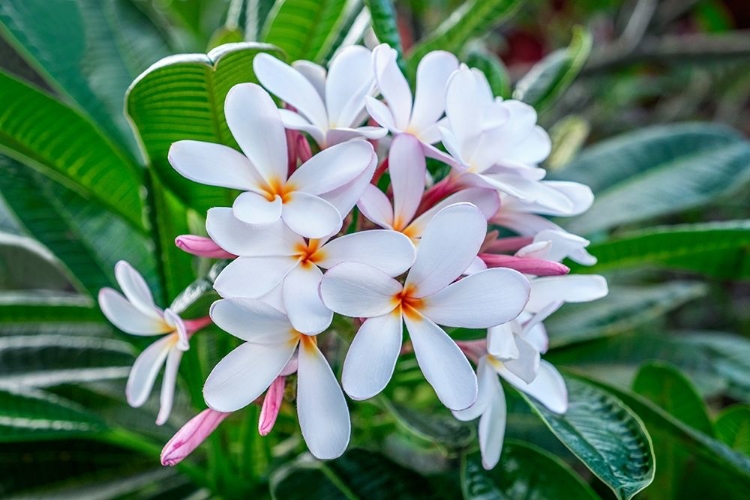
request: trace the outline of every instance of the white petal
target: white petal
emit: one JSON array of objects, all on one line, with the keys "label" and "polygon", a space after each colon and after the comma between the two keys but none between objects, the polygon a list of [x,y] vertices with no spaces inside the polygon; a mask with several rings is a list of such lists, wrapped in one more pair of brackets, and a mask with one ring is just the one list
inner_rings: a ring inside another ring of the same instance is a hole
[{"label": "white petal", "polygon": [[484,261],[480,257],[475,257],[469,267],[465,270],[463,274],[467,276],[471,275],[487,270],[488,268]]},{"label": "white petal", "polygon": [[328,363],[313,341],[303,339],[300,346],[298,365],[297,403],[298,417],[303,436],[311,453],[319,459],[332,459],[342,455],[348,445],[350,434],[350,421],[348,408],[342,391]]},{"label": "white petal", "polygon": [[446,91],[446,85],[450,76],[458,67],[458,61],[454,55],[444,51],[433,51],[424,56],[417,67],[417,84],[414,105],[409,129],[416,131],[424,131],[441,117],[444,111]]},{"label": "white petal", "polygon": [[283,285],[283,293],[285,308],[290,322],[297,331],[310,335],[322,332],[330,325],[333,317],[333,312],[324,305],[319,294],[319,287],[323,274],[314,264],[299,265],[285,277]]},{"label": "white petal", "polygon": [[394,200],[394,227],[398,230],[404,229],[412,220],[421,201],[425,186],[426,163],[419,140],[408,134],[401,134],[393,139],[389,155],[388,169],[390,174]]},{"label": "white petal", "polygon": [[342,218],[337,209],[331,204],[318,196],[299,191],[292,193],[289,200],[284,203],[282,213],[283,220],[292,231],[299,235],[309,238],[322,238],[333,234],[339,231],[342,225]]},{"label": "white petal", "polygon": [[326,85],[326,102],[330,124],[336,127],[350,127],[357,124],[355,120],[365,105],[365,97],[373,86],[374,78],[371,54],[369,50],[361,46],[350,46],[339,52],[331,62]]},{"label": "white petal", "polygon": [[393,209],[390,201],[387,196],[374,185],[368,184],[357,204],[363,215],[376,224],[385,228],[391,228],[393,223]]},{"label": "white petal", "polygon": [[583,238],[565,231],[547,230],[542,230],[534,237],[534,241],[540,243],[547,243],[549,247],[545,258],[555,261],[560,262],[569,255],[583,249],[588,246],[590,242]]},{"label": "white petal", "polygon": [[538,373],[541,359],[540,352],[522,338],[518,337],[515,341],[519,351],[519,356],[515,359],[503,361],[504,366],[511,372],[526,383],[531,383],[536,377]]},{"label": "white petal", "polygon": [[326,131],[317,126],[312,124],[305,118],[296,112],[288,109],[278,109],[285,128],[293,130],[298,130],[309,134],[318,144],[322,148],[325,144]]},{"label": "white petal", "polygon": [[250,224],[263,226],[271,224],[276,222],[280,219],[282,211],[282,198],[276,195],[272,201],[263,195],[251,192],[243,192],[235,200],[232,207],[233,215],[241,221]]},{"label": "white petal", "polygon": [[177,335],[177,341],[176,346],[178,350],[183,351],[189,350],[189,338],[186,327],[180,316],[168,307],[164,312],[164,318],[168,325],[170,325],[174,330],[174,334]]},{"label": "white petal", "polygon": [[133,407],[139,407],[145,403],[152,389],[157,376],[162,367],[167,356],[175,341],[172,335],[168,335],[156,341],[147,348],[138,356],[131,369],[126,386],[126,397],[129,405]]},{"label": "white petal", "polygon": [[210,315],[215,324],[220,328],[236,337],[249,342],[264,344],[276,344],[292,340],[292,327],[286,315],[270,305],[258,299],[223,299],[213,303],[210,310]]},{"label": "white petal", "polygon": [[469,69],[464,67],[452,74],[447,86],[445,109],[450,122],[450,129],[455,137],[457,148],[465,160],[470,160],[472,156],[482,130],[482,111],[475,77]]},{"label": "white petal", "polygon": [[169,149],[168,158],[171,166],[183,176],[195,182],[208,185],[237,189],[245,191],[258,189],[262,179],[249,160],[245,156],[231,148],[223,145],[189,140],[175,142]]},{"label": "white petal", "polygon": [[214,288],[222,297],[229,298],[241,297],[246,298],[258,298],[266,294],[276,287],[292,269],[298,265],[298,259],[286,256],[275,256],[271,257],[239,257],[224,268],[215,281]]},{"label": "white petal", "polygon": [[291,65],[292,67],[306,78],[315,89],[322,101],[325,97],[325,89],[327,72],[325,68],[313,62],[302,60],[296,60]]},{"label": "white petal", "polygon": [[135,335],[154,335],[171,332],[172,328],[161,319],[155,319],[153,316],[145,314],[134,306],[123,296],[118,292],[109,288],[105,288],[99,291],[98,300],[99,304],[102,311],[109,321],[122,331]]},{"label": "white petal", "polygon": [[549,136],[545,130],[538,126],[534,126],[528,135],[514,147],[508,156],[517,161],[530,165],[534,165],[540,163],[545,160],[551,151],[551,141]]},{"label": "white petal", "polygon": [[295,108],[312,123],[320,128],[327,129],[328,120],[325,108],[321,98],[315,88],[306,77],[294,68],[270,55],[262,53],[256,56],[253,61],[253,68],[260,83],[279,98]]},{"label": "white petal", "polygon": [[401,315],[394,311],[384,315],[368,319],[363,323],[352,342],[344,363],[342,377],[342,384],[346,392],[352,399],[359,400],[368,399],[380,393],[391,380],[400,351],[403,337]]},{"label": "white petal", "polygon": [[[592,205],[594,200],[594,196],[590,188],[583,184],[574,182],[554,181],[545,181],[546,185],[561,193],[571,200],[573,207],[569,212],[560,215],[572,216],[581,214],[589,209]],[[549,214],[552,215],[557,215],[559,214]]]},{"label": "white petal", "polygon": [[487,351],[492,355],[502,360],[515,359],[519,358],[519,350],[515,340],[515,336],[510,322],[489,328],[487,339]]},{"label": "white petal", "polygon": [[251,225],[237,219],[234,215],[231,208],[209,208],[206,221],[206,230],[213,241],[223,249],[235,255],[253,257],[293,255],[296,245],[305,243],[301,237],[293,232],[281,221],[268,225],[263,226]]},{"label": "white petal", "polygon": [[172,409],[179,365],[182,357],[183,351],[176,349],[170,349],[167,357],[165,370],[162,382],[160,397],[160,407],[156,422],[157,426],[165,423],[169,417]]},{"label": "white petal", "polygon": [[536,324],[529,329],[524,331],[523,338],[538,351],[543,354],[548,350],[549,344],[549,337],[543,324]]},{"label": "white petal", "polygon": [[415,249],[409,238],[401,233],[390,230],[370,230],[349,234],[332,240],[321,249],[322,259],[317,264],[324,268],[329,268],[344,262],[356,262],[369,265],[384,272],[390,276],[397,276],[405,272],[413,263],[415,255]]},{"label": "white petal", "polygon": [[464,421],[470,421],[480,417],[486,411],[491,402],[493,383],[498,380],[498,376],[495,370],[488,366],[487,356],[482,356],[477,365],[477,372],[478,392],[477,399],[473,405],[463,410],[452,411],[453,415],[459,420]]},{"label": "white petal", "polygon": [[477,398],[477,378],[467,359],[452,339],[439,327],[427,318],[411,314],[404,317],[418,363],[425,377],[435,390],[438,397],[445,406],[452,410],[463,410],[474,404]]},{"label": "white petal", "polygon": [[366,108],[370,116],[380,125],[393,132],[396,131],[395,119],[389,108],[382,102],[370,96],[366,96],[365,100],[366,104]]},{"label": "white petal", "polygon": [[387,102],[395,120],[395,124],[398,129],[404,131],[408,127],[412,109],[412,95],[409,85],[397,64],[397,52],[392,48],[382,43],[372,51],[375,70],[375,75],[379,90]]},{"label": "white petal", "polygon": [[126,261],[118,261],[115,267],[115,276],[118,283],[128,301],[144,314],[160,321],[161,317],[158,309],[155,304],[150,289],[142,276]]},{"label": "white petal", "polygon": [[332,191],[352,181],[368,168],[373,154],[373,149],[371,143],[364,141],[350,141],[327,148],[314,156],[300,167],[290,178],[288,183],[296,189],[310,194],[317,195]]},{"label": "white petal", "polygon": [[542,359],[540,364],[539,371],[535,379],[531,384],[527,384],[503,366],[497,368],[499,374],[513,386],[533,397],[550,410],[556,413],[561,414],[567,410],[568,404],[567,389],[564,380],[557,370],[550,364]]},{"label": "white petal", "polygon": [[373,152],[369,165],[359,176],[352,181],[332,191],[322,194],[321,198],[330,203],[338,210],[342,217],[346,217],[353,208],[370,182],[377,166],[377,155]]},{"label": "white petal", "polygon": [[597,275],[568,275],[562,276],[539,278],[531,281],[531,292],[527,308],[528,312],[539,312],[551,303],[562,301],[567,302],[585,302],[592,301],[607,295],[608,291],[606,279]]},{"label": "white petal", "polygon": [[352,317],[371,317],[380,316],[390,312],[395,308],[394,296],[402,290],[401,284],[383,272],[370,266],[358,263],[342,263],[330,269],[323,277],[320,290],[323,301],[327,307],[340,314]]},{"label": "white petal", "polygon": [[529,282],[522,274],[510,269],[494,268],[471,275],[423,299],[422,314],[439,324],[452,327],[487,328],[508,322],[519,315],[528,301],[529,293]]},{"label": "white petal", "polygon": [[269,183],[283,182],[287,177],[287,148],[285,130],[278,109],[268,93],[261,87],[252,83],[237,84],[229,90],[225,102],[225,114],[228,125],[235,139],[247,157],[261,176]]},{"label": "white petal", "polygon": [[488,220],[495,215],[500,207],[500,199],[496,190],[476,187],[471,187],[462,190],[449,196],[422,214],[414,220],[410,226],[410,234],[416,236],[421,235],[429,221],[441,210],[446,207],[458,203],[470,203],[476,206]]},{"label": "white petal", "polygon": [[227,412],[237,411],[251,403],[265,391],[279,374],[290,359],[298,343],[289,341],[278,344],[259,344],[247,342],[239,346],[222,359],[214,368],[207,378],[203,390],[204,397],[207,405],[216,411]]},{"label": "white petal", "polygon": [[479,177],[490,186],[528,203],[534,203],[547,210],[553,210],[557,213],[568,213],[573,207],[573,202],[563,194],[548,186],[544,181],[530,180],[512,172],[504,171],[497,173],[487,173]]},{"label": "white petal", "polygon": [[452,282],[466,270],[477,255],[486,235],[487,222],[483,215],[475,206],[465,203],[451,205],[437,213],[427,225],[420,242],[415,262],[406,280],[406,285],[412,285],[417,287],[416,297],[422,297],[430,295],[440,290]]},{"label": "white petal", "polygon": [[503,390],[496,375],[494,375],[491,401],[486,412],[481,417],[478,430],[479,432],[479,441],[483,467],[487,470],[493,469],[499,461],[504,441],[504,436],[507,418],[507,408]]}]

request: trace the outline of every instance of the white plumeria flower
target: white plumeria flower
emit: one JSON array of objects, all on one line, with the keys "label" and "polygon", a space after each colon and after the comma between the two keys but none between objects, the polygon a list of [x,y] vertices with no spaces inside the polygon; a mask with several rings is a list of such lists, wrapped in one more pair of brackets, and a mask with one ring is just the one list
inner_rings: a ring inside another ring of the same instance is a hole
[{"label": "white plumeria flower", "polygon": [[[413,98],[409,84],[397,65],[397,52],[386,44],[381,44],[373,50],[372,55],[376,80],[379,91],[386,100],[385,104],[369,96],[366,99],[368,113],[381,125],[385,127],[393,134],[411,134],[426,146],[438,142],[441,138],[438,123],[444,112],[446,83],[451,75],[458,67],[458,61],[454,55],[444,51],[433,51],[423,57],[418,66],[416,91]],[[442,157],[441,153],[434,148],[428,149]]]},{"label": "white plumeria flower", "polygon": [[467,360],[455,343],[438,324],[453,327],[482,328],[506,322],[518,315],[527,301],[529,290],[528,282],[520,273],[506,269],[493,269],[480,272],[453,283],[472,264],[485,237],[487,223],[481,212],[473,205],[463,203],[447,207],[434,216],[423,233],[414,263],[403,285],[383,272],[365,264],[345,263],[334,267],[325,274],[320,288],[323,301],[330,309],[346,316],[368,318],[361,326],[348,352],[343,369],[342,381],[345,391],[354,399],[367,399],[381,392],[392,376],[402,343],[402,322],[406,323],[417,360],[428,382],[432,385],[443,404],[452,409],[463,409],[473,404],[477,394],[476,377]]},{"label": "white plumeria flower", "polygon": [[473,188],[465,189],[453,194],[415,218],[418,209],[424,193],[426,172],[426,163],[420,144],[416,138],[407,134],[402,134],[395,137],[391,143],[388,160],[388,168],[393,194],[393,204],[380,189],[371,184],[367,186],[358,203],[358,207],[367,218],[381,227],[401,232],[416,241],[420,238],[427,224],[441,209],[453,204],[464,202],[472,203],[479,208],[487,220],[500,209],[500,200],[495,189]]},{"label": "white plumeria flower", "polygon": [[384,137],[387,131],[380,127],[358,126],[366,120],[365,97],[374,90],[374,77],[370,51],[363,46],[350,46],[338,53],[330,63],[328,73],[323,67],[308,61],[297,61],[290,66],[269,54],[261,53],[254,58],[253,67],[257,78],[264,87],[295,109],[280,111],[285,127],[306,132],[317,142],[321,149],[355,138],[378,139]]},{"label": "white plumeria flower", "polygon": [[177,374],[183,352],[189,349],[188,332],[182,319],[170,309],[162,310],[155,305],[152,295],[144,279],[131,265],[124,261],[119,261],[115,267],[115,276],[125,296],[110,288],[104,288],[99,292],[98,299],[100,307],[105,316],[119,329],[132,335],[145,336],[165,335],[161,339],[155,342],[139,355],[132,368],[126,386],[126,398],[131,407],[141,407],[146,401],[162,368],[167,363],[161,389],[160,409],[156,423],[161,426],[168,419],[173,403]]},{"label": "white plumeria flower", "polygon": [[184,176],[199,183],[242,190],[232,206],[233,213],[239,219],[250,224],[267,225],[282,219],[296,233],[306,237],[319,238],[335,233],[341,228],[343,217],[333,202],[347,186],[355,184],[363,190],[365,186],[357,179],[370,168],[375,156],[372,146],[365,141],[353,141],[332,147],[314,156],[288,177],[287,142],[281,116],[268,93],[256,84],[240,84],[231,89],[226,97],[225,112],[227,122],[244,155],[226,146],[196,141],[179,141],[171,146],[169,159],[173,167]]},{"label": "white plumeria flower", "polygon": [[328,363],[317,346],[317,337],[307,336],[295,330],[284,313],[262,301],[250,299],[224,300],[215,302],[211,309],[211,317],[220,328],[245,341],[220,361],[209,375],[204,387],[205,402],[213,409],[222,412],[232,412],[247,406],[261,395],[282,372],[297,351],[297,410],[302,434],[312,454],[321,459],[331,459],[340,456],[347,447],[350,434],[350,421],[347,405],[340,387]]},{"label": "white plumeria flower", "polygon": [[282,302],[291,323],[295,329],[306,334],[318,334],[330,325],[334,313],[321,302],[318,290],[323,275],[320,268],[327,269],[343,262],[356,262],[370,265],[390,276],[396,276],[406,271],[414,260],[415,251],[413,245],[407,237],[400,233],[388,230],[375,230],[353,233],[330,240],[324,239],[313,239],[307,240],[290,231],[282,221],[262,228],[249,225],[235,218],[229,208],[215,208],[208,211],[207,230],[212,239],[226,251],[239,256],[224,269],[215,281],[214,287],[222,297],[258,298],[270,292],[281,284]]}]

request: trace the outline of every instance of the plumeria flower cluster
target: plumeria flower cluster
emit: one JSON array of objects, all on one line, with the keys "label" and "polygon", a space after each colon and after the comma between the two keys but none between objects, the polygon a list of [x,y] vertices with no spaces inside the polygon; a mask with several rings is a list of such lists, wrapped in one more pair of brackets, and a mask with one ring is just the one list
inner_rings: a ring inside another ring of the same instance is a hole
[{"label": "plumeria flower cluster", "polygon": [[[230,414],[254,403],[262,405],[259,433],[271,433],[290,379],[296,381],[296,407],[301,433],[312,454],[324,460],[340,456],[348,446],[351,426],[347,399],[364,400],[377,396],[392,379],[400,356],[412,353],[440,402],[462,420],[479,419],[479,442],[485,468],[493,468],[500,458],[507,411],[499,377],[559,414],[567,411],[566,383],[552,365],[540,359],[549,344],[543,321],[565,302],[592,301],[607,294],[606,280],[598,276],[570,276],[564,259],[592,265],[587,242],[550,221],[547,216],[572,216],[587,210],[594,200],[591,191],[582,184],[544,180],[545,170],[538,166],[550,152],[550,141],[530,105],[494,97],[484,75],[441,50],[426,55],[418,65],[415,93],[398,67],[396,51],[383,44],[372,51],[360,46],[344,48],[325,68],[303,60],[288,64],[268,54],[257,55],[252,66],[260,84],[246,83],[232,87],[223,105],[227,123],[240,149],[197,141],[177,141],[168,156],[175,171],[196,182],[240,191],[231,207],[213,207],[206,215],[206,237],[183,235],[175,241],[181,249],[198,256],[230,260],[213,283],[221,298],[210,308],[210,321],[242,342],[213,368],[202,389],[208,408],[189,421],[165,447],[161,461],[171,466],[186,457]],[[112,290],[101,291],[101,309],[118,328],[135,335],[166,335],[137,358],[128,385],[128,401],[135,406],[144,403],[166,358],[159,424],[169,416],[178,363],[191,335],[208,320],[183,321],[169,309],[158,310],[143,279],[124,262],[115,270],[125,297]],[[327,359],[335,314],[350,319],[352,334],[339,382]],[[455,327],[487,331],[485,340],[455,342],[450,335]],[[442,163],[448,174],[436,179],[427,161]]]}]

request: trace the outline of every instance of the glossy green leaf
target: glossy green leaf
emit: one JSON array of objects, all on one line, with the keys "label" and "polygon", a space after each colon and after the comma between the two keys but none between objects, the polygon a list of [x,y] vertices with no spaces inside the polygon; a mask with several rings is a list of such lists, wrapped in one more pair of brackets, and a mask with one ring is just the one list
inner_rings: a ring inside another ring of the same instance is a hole
[{"label": "glossy green leaf", "polygon": [[13,290],[65,290],[69,284],[61,265],[48,250],[30,238],[4,233],[0,233],[0,289]]},{"label": "glossy green leaf", "polygon": [[556,415],[531,398],[524,396],[528,403],[566,447],[574,454],[621,499],[629,499],[650,484],[654,477],[654,461],[652,444],[642,422],[630,409],[614,396],[603,390],[577,379],[566,377],[565,381],[568,389],[569,407],[564,415]]},{"label": "glossy green leaf", "polygon": [[743,404],[732,406],[722,411],[717,417],[714,428],[717,439],[734,449],[746,455],[750,455],[750,405]]},{"label": "glossy green leaf", "polygon": [[156,270],[157,265],[150,240],[120,217],[105,210],[102,206],[18,163],[0,156],[3,173],[0,177],[0,194],[30,235],[47,247],[65,266],[79,289],[95,296],[102,287],[115,286],[114,265],[121,259],[127,260],[144,275],[158,301],[163,290]]},{"label": "glossy green leaf", "polygon": [[724,222],[667,226],[625,233],[605,242],[591,245],[588,249],[599,260],[596,265],[588,267],[571,264],[571,272],[590,273],[600,273],[615,269],[649,266],[690,271],[721,279],[740,280],[750,278],[750,260],[747,249],[750,244],[750,221],[730,221]]},{"label": "glossy green leaf", "polygon": [[432,33],[414,47],[408,55],[407,63],[410,72],[416,75],[416,67],[423,56],[434,50],[444,50],[454,53],[460,53],[465,44],[472,39],[483,35],[493,28],[507,21],[512,17],[523,2],[519,0],[468,0],[459,7]]},{"label": "glossy green leaf", "polygon": [[95,198],[104,206],[128,220],[135,227],[143,227],[141,200],[138,193],[141,183],[139,169],[121,152],[89,121],[73,109],[57,101],[47,94],[7,74],[0,72],[0,102],[4,103],[0,116],[0,151],[43,171],[85,196]]},{"label": "glossy green leaf", "polygon": [[366,5],[369,10],[371,17],[372,28],[379,42],[384,43],[397,50],[399,59],[403,56],[402,50],[401,39],[398,29],[398,25],[396,17],[396,12],[392,0],[366,0]]},{"label": "glossy green leaf", "polygon": [[511,93],[511,79],[506,67],[500,58],[486,49],[481,47],[473,49],[469,52],[465,59],[465,63],[470,67],[479,69],[486,77],[494,95],[507,99]]},{"label": "glossy green leaf", "polygon": [[147,159],[165,185],[175,193],[183,204],[203,214],[213,206],[230,206],[234,197],[229,190],[199,184],[182,177],[172,168],[167,159],[168,150],[173,143],[182,140],[196,140],[224,144],[233,147],[237,146],[227,126],[223,111],[223,103],[230,88],[239,83],[256,81],[252,67],[252,60],[257,53],[268,51],[280,57],[278,49],[272,46],[254,43],[227,44],[212,51],[207,55],[197,54],[168,57],[155,64],[133,82],[127,92],[126,110],[137,131]]},{"label": "glossy green leaf", "polygon": [[[472,427],[448,415],[443,415],[427,413],[396,403],[386,403],[387,408],[394,417],[399,425],[410,433],[430,443],[438,443],[451,448],[460,448],[469,444],[475,437]],[[387,401],[382,398],[382,402]]]},{"label": "glossy green leaf", "polygon": [[746,402],[750,402],[750,340],[742,336],[717,332],[689,332],[683,334],[685,340],[691,344],[701,348],[710,358],[717,371],[728,383],[727,391],[730,396]]},{"label": "glossy green leaf", "polygon": [[593,40],[591,34],[582,28],[577,27],[573,29],[570,46],[566,49],[561,49],[552,53],[537,63],[517,84],[512,97],[532,105],[538,111],[544,111],[564,93],[572,83],[586,62],[591,51]]},{"label": "glossy green leaf", "polygon": [[497,467],[490,471],[483,470],[480,454],[476,453],[462,457],[461,482],[464,500],[510,500],[522,498],[526,500],[568,499],[591,500],[599,498],[588,485],[560,459],[541,448],[518,441],[509,440],[504,443],[501,458]]},{"label": "glossy green leaf", "polygon": [[590,303],[580,304],[567,304],[545,321],[545,326],[549,334],[551,347],[557,347],[598,337],[621,334],[664,315],[668,312],[706,294],[708,289],[703,283],[687,281],[674,281],[666,283],[646,286],[611,286],[607,296]]},{"label": "glossy green leaf", "polygon": [[344,20],[344,11],[347,0],[280,0],[275,4],[274,8],[268,15],[261,39],[265,42],[281,48],[287,55],[289,61],[304,60],[319,62],[326,56],[336,38],[341,24]]},{"label": "glossy green leaf", "polygon": [[654,403],[676,419],[693,428],[709,436],[713,436],[713,427],[709,419],[705,403],[690,380],[672,365],[661,362],[650,362],[643,365],[638,372],[633,383],[633,391]]},{"label": "glossy green leaf", "polygon": [[713,202],[717,197],[729,194],[750,180],[750,143],[735,131],[724,126],[704,123],[692,123],[650,127],[618,136],[586,149],[565,168],[557,177],[589,185],[597,196],[594,205],[585,213],[566,223],[566,228],[578,234],[587,234],[625,224],[674,213]]}]

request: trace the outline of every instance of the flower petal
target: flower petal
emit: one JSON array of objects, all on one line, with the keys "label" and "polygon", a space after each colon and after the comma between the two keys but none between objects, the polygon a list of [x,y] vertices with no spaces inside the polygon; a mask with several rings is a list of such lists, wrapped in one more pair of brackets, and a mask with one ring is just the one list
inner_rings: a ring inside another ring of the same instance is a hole
[{"label": "flower petal", "polygon": [[549,363],[542,360],[539,367],[539,371],[536,377],[530,385],[526,383],[506,368],[502,366],[497,369],[498,373],[513,386],[536,399],[551,411],[560,414],[564,413],[567,409],[568,405],[567,389],[564,380],[557,370]]},{"label": "flower petal", "polygon": [[477,378],[467,359],[452,339],[438,326],[426,317],[411,314],[404,317],[418,363],[425,377],[435,390],[438,397],[445,406],[452,410],[463,410],[474,404],[477,398]]},{"label": "flower petal", "polygon": [[302,60],[297,60],[292,63],[291,66],[308,80],[320,97],[322,101],[325,97],[325,89],[327,73],[325,68],[313,62]]},{"label": "flower petal", "polygon": [[426,227],[420,242],[415,261],[405,283],[417,287],[416,297],[424,297],[439,291],[460,276],[470,265],[477,255],[486,235],[487,221],[476,207],[465,202],[447,207],[436,214]]},{"label": "flower petal", "polygon": [[465,409],[452,412],[456,419],[463,421],[470,421],[480,417],[488,409],[492,396],[493,382],[498,381],[498,376],[495,370],[488,366],[487,356],[482,356],[477,363],[477,373],[478,391],[477,398],[474,404]]},{"label": "flower petal", "polygon": [[144,279],[128,262],[121,260],[116,263],[115,268],[115,276],[118,283],[128,301],[140,311],[144,314],[160,321],[161,317],[155,304],[150,290]]},{"label": "flower petal", "polygon": [[385,315],[367,319],[359,329],[350,346],[344,363],[342,375],[342,384],[346,393],[353,399],[358,400],[368,399],[380,393],[386,386],[392,377],[401,348],[403,336],[401,315],[394,311]]},{"label": "flower petal", "polygon": [[261,344],[277,344],[292,340],[292,327],[286,315],[270,305],[260,300],[254,299],[223,299],[213,303],[210,310],[210,316],[218,327],[236,337],[246,341]]},{"label": "flower petal", "polygon": [[297,331],[310,335],[318,334],[326,329],[331,323],[334,313],[324,305],[319,294],[319,288],[323,273],[314,265],[310,264],[298,266],[284,278],[283,289],[284,305],[291,324]]},{"label": "flower petal", "polygon": [[409,238],[401,233],[390,230],[369,230],[350,234],[337,238],[324,245],[321,250],[322,258],[317,264],[324,268],[329,268],[344,262],[356,262],[369,265],[384,272],[390,276],[397,276],[405,272],[413,263],[415,256],[415,249]]},{"label": "flower petal", "polygon": [[461,156],[466,160],[470,161],[482,130],[482,109],[477,88],[476,78],[470,69],[464,67],[452,74],[447,85],[445,107],[447,116],[450,122],[450,130],[455,138],[455,149],[460,152]]},{"label": "flower petal", "polygon": [[271,384],[265,396],[263,401],[259,418],[259,424],[258,428],[260,436],[265,436],[270,433],[275,423],[283,401],[286,380],[285,376],[278,376]]},{"label": "flower petal", "polygon": [[223,298],[258,298],[266,294],[276,287],[292,269],[298,265],[298,260],[292,257],[282,256],[274,256],[272,257],[240,257],[227,265],[218,276],[214,284],[214,288]]},{"label": "flower petal", "polygon": [[417,84],[414,105],[410,123],[410,129],[421,132],[426,130],[438,120],[443,114],[445,105],[446,87],[449,77],[458,67],[458,61],[454,55],[444,51],[433,51],[424,56],[417,67]]},{"label": "flower petal", "polygon": [[420,143],[415,137],[408,134],[400,134],[393,139],[389,155],[388,169],[390,174],[394,200],[394,227],[398,230],[404,229],[412,220],[422,199],[425,186],[426,164]]},{"label": "flower petal", "polygon": [[396,63],[397,52],[386,44],[381,44],[372,51],[376,81],[381,94],[383,95],[394,118],[395,126],[401,131],[405,131],[409,124],[412,108],[412,96],[409,85]]},{"label": "flower petal", "polygon": [[370,96],[366,96],[365,101],[368,114],[380,125],[392,132],[396,131],[395,119],[390,109],[382,102]]},{"label": "flower petal", "polygon": [[511,321],[488,329],[487,344],[487,352],[493,356],[502,360],[515,359],[519,358],[519,349],[516,343]]},{"label": "flower petal", "polygon": [[243,192],[235,200],[232,207],[233,215],[241,221],[250,224],[263,226],[271,224],[278,221],[281,216],[282,210],[282,199],[277,194],[272,201],[265,196],[252,192]]},{"label": "flower petal", "polygon": [[161,453],[161,464],[167,466],[173,466],[179,463],[197,448],[218,426],[221,422],[231,414],[219,412],[210,409],[206,409],[194,417],[183,426],[168,442],[164,447]]},{"label": "flower petal", "polygon": [[364,47],[354,45],[341,50],[333,59],[330,64],[326,86],[326,104],[328,112],[329,121],[333,128],[357,126],[355,121],[365,105],[365,97],[373,87],[374,78],[371,52]]},{"label": "flower petal", "polygon": [[373,152],[370,162],[365,170],[352,181],[332,191],[322,194],[320,197],[334,206],[343,217],[350,213],[371,181],[377,165],[377,155]]},{"label": "flower petal", "polygon": [[417,235],[421,235],[429,222],[439,211],[448,206],[459,203],[470,203],[476,206],[482,212],[486,219],[489,219],[496,214],[500,206],[500,199],[498,193],[493,189],[474,187],[470,187],[462,190],[449,196],[416,218],[409,226],[411,234]]},{"label": "flower petal", "polygon": [[585,302],[592,301],[607,295],[608,291],[606,279],[597,275],[565,275],[567,276],[545,277],[532,280],[530,297],[527,306],[528,311],[534,313],[540,311],[550,304],[556,302]]},{"label": "flower petal", "polygon": [[206,229],[212,240],[226,251],[239,256],[254,257],[293,255],[295,246],[304,242],[301,237],[293,232],[280,220],[272,224],[261,226],[248,224],[236,218],[231,208],[218,207],[209,209],[206,220]]},{"label": "flower petal", "polygon": [[342,225],[342,217],[334,206],[320,197],[303,192],[297,191],[292,194],[289,200],[284,203],[281,216],[289,228],[298,235],[309,238],[322,238],[333,234],[339,231]]},{"label": "flower petal", "polygon": [[157,376],[162,367],[167,356],[173,346],[175,340],[170,334],[156,341],[143,351],[136,359],[130,372],[126,387],[126,397],[128,404],[132,407],[139,407],[143,405],[147,399],[152,389]]},{"label": "flower petal", "polygon": [[497,376],[493,372],[492,395],[487,409],[480,419],[478,429],[480,449],[483,467],[487,470],[493,469],[498,463],[500,458],[504,440],[504,436],[507,418],[507,409],[504,392]]},{"label": "flower petal", "polygon": [[372,145],[366,141],[357,140],[335,145],[324,150],[314,156],[300,167],[290,178],[288,183],[298,190],[314,195],[318,195],[332,191],[352,181],[365,171],[369,165],[373,154]]},{"label": "flower petal", "polygon": [[324,275],[320,289],[322,299],[326,306],[335,312],[352,317],[371,317],[380,316],[392,311],[396,305],[392,298],[402,290],[401,284],[383,272],[371,266],[359,263],[342,263],[332,268]]},{"label": "flower petal", "polygon": [[297,342],[286,342],[278,344],[259,344],[248,342],[241,345],[228,354],[217,364],[209,375],[204,385],[203,392],[206,403],[212,409],[223,412],[230,412],[238,410],[248,405],[261,395],[270,385],[283,369],[296,349]]},{"label": "flower petal", "polygon": [[224,187],[246,191],[259,189],[263,180],[248,158],[231,148],[223,145],[191,140],[182,140],[171,145],[168,154],[168,159],[173,168],[186,178],[201,184]]},{"label": "flower petal", "polygon": [[150,315],[145,314],[134,306],[123,296],[118,292],[109,288],[105,288],[99,291],[98,301],[103,314],[119,329],[129,334],[146,336],[167,333],[173,330],[161,318],[157,319]]},{"label": "flower petal", "polygon": [[358,207],[365,217],[374,223],[385,228],[391,228],[393,223],[393,209],[390,201],[386,195],[382,191],[372,184],[368,184],[357,204]]},{"label": "flower petal", "polygon": [[319,350],[315,342],[303,337],[300,346],[298,364],[297,402],[298,416],[303,437],[311,453],[318,459],[333,459],[344,453],[349,441],[351,427],[348,408],[342,391],[328,363]]},{"label": "flower petal", "polygon": [[516,344],[519,351],[519,356],[515,359],[503,361],[504,366],[511,372],[526,383],[531,383],[536,377],[538,373],[541,359],[540,352],[522,338],[516,337]]},{"label": "flower petal", "polygon": [[439,324],[452,327],[479,328],[487,328],[508,322],[519,315],[528,301],[529,293],[529,282],[523,275],[513,270],[496,268],[482,271],[467,277],[423,299],[422,314]]},{"label": "flower petal", "polygon": [[162,382],[160,398],[160,409],[157,416],[156,425],[163,425],[168,419],[172,409],[176,384],[177,375],[183,351],[176,349],[170,349],[167,357],[165,370]]},{"label": "flower petal", "polygon": [[286,109],[278,109],[285,128],[293,130],[296,130],[308,133],[318,144],[322,148],[325,144],[325,139],[326,135],[324,130],[315,125],[311,124],[308,120],[296,112]]}]

